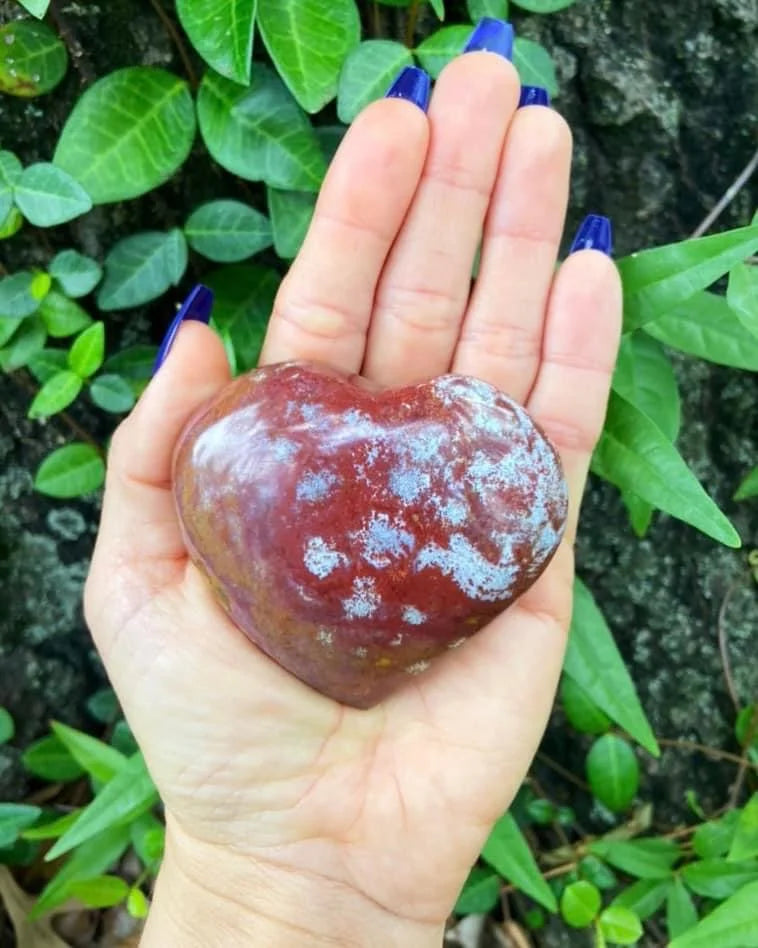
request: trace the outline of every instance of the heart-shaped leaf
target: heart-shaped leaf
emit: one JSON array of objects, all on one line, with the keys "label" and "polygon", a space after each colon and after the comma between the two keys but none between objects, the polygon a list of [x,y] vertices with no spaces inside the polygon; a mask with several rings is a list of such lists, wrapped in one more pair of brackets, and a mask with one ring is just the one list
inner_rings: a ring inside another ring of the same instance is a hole
[{"label": "heart-shaped leaf", "polygon": [[54,89],[64,77],[68,63],[68,55],[65,46],[58,37],[46,24],[32,20],[15,20],[0,27],[0,92],[26,98],[38,96]]},{"label": "heart-shaped leaf", "polygon": [[14,201],[25,217],[35,226],[48,227],[59,225],[83,214],[91,209],[92,201],[87,193],[75,179],[60,168],[50,163],[40,162],[29,166],[23,171],[14,188]]},{"label": "heart-shaped leaf", "polygon": [[105,311],[134,307],[161,296],[170,286],[179,284],[187,265],[187,245],[182,231],[176,228],[167,232],[145,232],[132,235],[118,242],[111,250],[105,260],[105,277],[97,295],[98,306]]},{"label": "heart-shaped leaf", "polygon": [[229,79],[246,85],[250,79],[255,18],[257,0],[181,0],[177,0],[176,6],[177,14],[195,49],[214,70]]},{"label": "heart-shaped leaf", "polygon": [[49,274],[56,280],[67,297],[76,298],[86,295],[93,290],[102,277],[102,270],[97,261],[74,250],[70,249],[59,252],[52,260],[48,268]]},{"label": "heart-shaped leaf", "polygon": [[195,135],[195,115],[193,102],[186,82],[160,68],[138,66],[116,70],[96,82],[80,97],[66,121],[54,155],[54,163],[74,177],[88,193],[95,204],[118,201],[139,196],[155,188],[170,178],[183,163],[190,151]]},{"label": "heart-shaped leaf", "polygon": [[184,228],[185,235],[191,247],[199,253],[216,262],[238,262],[270,246],[272,242],[271,223],[262,213],[237,200],[217,200],[199,206],[189,216]]},{"label": "heart-shaped leaf", "polygon": [[11,372],[24,366],[37,354],[42,350],[46,341],[46,333],[44,325],[38,315],[24,320],[12,336],[6,346],[0,350],[0,368],[5,372]]},{"label": "heart-shaped leaf", "polygon": [[82,443],[74,443],[56,450],[46,457],[37,471],[34,483],[35,489],[44,494],[59,498],[71,498],[92,492],[102,486],[104,480],[105,468],[102,456],[93,445]]},{"label": "heart-shaped leaf", "polygon": [[402,69],[413,64],[413,58],[406,46],[395,41],[387,40],[367,40],[351,52],[345,60],[340,74],[337,106],[338,116],[342,122],[349,124],[366,105],[384,95],[392,82]]}]

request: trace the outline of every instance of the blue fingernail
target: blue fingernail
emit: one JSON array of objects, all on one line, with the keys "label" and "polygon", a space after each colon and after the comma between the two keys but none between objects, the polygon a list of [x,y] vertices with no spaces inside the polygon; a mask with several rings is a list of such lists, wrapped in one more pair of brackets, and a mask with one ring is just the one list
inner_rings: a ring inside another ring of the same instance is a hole
[{"label": "blue fingernail", "polygon": [[488,51],[498,54],[510,61],[513,55],[514,31],[510,23],[495,18],[483,17],[473,31],[464,48],[463,52]]},{"label": "blue fingernail", "polygon": [[519,108],[532,105],[543,106],[549,106],[550,102],[549,94],[545,88],[539,86],[523,85],[521,88],[518,106]]},{"label": "blue fingernail", "polygon": [[153,368],[154,375],[166,360],[178,331],[183,322],[187,320],[193,320],[208,324],[211,314],[214,299],[213,292],[203,284],[198,284],[191,291],[177,312],[168,329],[159,348]]},{"label": "blue fingernail", "polygon": [[408,66],[401,71],[385,94],[386,98],[400,98],[411,102],[419,107],[422,111],[426,112],[428,107],[430,95],[430,76],[422,69],[412,66]]},{"label": "blue fingernail", "polygon": [[589,214],[579,226],[569,251],[570,254],[583,249],[596,249],[611,257],[613,250],[613,238],[611,221],[606,217],[601,215]]}]

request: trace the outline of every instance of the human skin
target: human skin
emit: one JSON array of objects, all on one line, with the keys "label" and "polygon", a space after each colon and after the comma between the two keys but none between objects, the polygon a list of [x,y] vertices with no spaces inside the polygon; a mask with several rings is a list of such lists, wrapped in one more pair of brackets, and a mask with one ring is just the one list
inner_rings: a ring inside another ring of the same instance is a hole
[{"label": "human skin", "polygon": [[[471,640],[367,712],[348,708],[314,692],[262,654],[223,616],[205,581],[186,557],[171,491],[171,457],[188,418],[230,379],[223,347],[212,331],[199,323],[184,324],[166,361],[112,441],[102,519],[85,598],[86,614],[98,649],[166,807],[167,846],[142,944],[146,946],[381,946],[440,947],[447,915],[493,823],[510,804],[542,736],[560,672],[570,614],[575,530],[589,459],[602,425],[620,329],[621,293],[612,260],[595,250],[575,252],[555,271],[568,191],[570,132],[556,112],[538,105],[516,110],[520,85],[512,65],[492,53],[478,52],[456,58],[438,79],[427,116],[410,102],[387,98],[368,107],[351,126],[325,180],[307,240],[279,290],[262,355],[262,364],[307,358],[396,387],[451,371],[485,379],[525,405],[559,451],[569,485],[570,507],[565,539],[540,581]],[[473,291],[468,276],[483,227],[481,266]]]}]

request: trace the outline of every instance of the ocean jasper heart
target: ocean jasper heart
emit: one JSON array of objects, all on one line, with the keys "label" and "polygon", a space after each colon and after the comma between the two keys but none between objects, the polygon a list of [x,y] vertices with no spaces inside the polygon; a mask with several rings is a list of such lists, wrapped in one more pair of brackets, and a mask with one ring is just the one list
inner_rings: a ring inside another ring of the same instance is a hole
[{"label": "ocean jasper heart", "polygon": [[401,681],[424,670],[435,656],[461,643],[526,590],[542,572],[560,542],[567,511],[567,490],[557,454],[523,408],[490,385],[472,378],[450,375],[401,389],[373,392],[362,379],[309,363],[284,363],[250,372],[225,387],[185,428],[174,458],[175,499],[190,556],[209,580],[227,614],[269,657],[322,693],[355,707],[371,707]]}]

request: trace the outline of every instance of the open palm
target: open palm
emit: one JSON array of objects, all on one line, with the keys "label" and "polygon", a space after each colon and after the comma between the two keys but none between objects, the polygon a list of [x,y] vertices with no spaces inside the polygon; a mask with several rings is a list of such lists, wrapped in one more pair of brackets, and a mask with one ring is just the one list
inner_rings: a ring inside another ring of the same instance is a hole
[{"label": "open palm", "polygon": [[[580,251],[555,270],[567,199],[571,136],[562,118],[546,107],[516,109],[519,87],[513,66],[494,54],[478,52],[454,59],[437,82],[428,116],[410,103],[387,98],[367,108],[349,130],[326,178],[306,242],[280,289],[262,355],[263,363],[312,358],[395,387],[450,371],[481,377],[524,403],[560,451],[570,488],[571,508],[566,538],[548,569],[532,589],[477,636],[368,712],[346,708],[310,690],[258,651],[224,616],[183,548],[171,492],[171,457],[185,421],[229,379],[223,346],[209,329],[191,321],[182,328],[169,358],[113,439],[101,528],[86,592],[87,617],[111,678],[166,806],[169,850],[188,879],[202,873],[205,888],[221,890],[248,867],[284,880],[301,876],[354,892],[375,910],[431,929],[441,926],[492,823],[510,804],[543,732],[561,665],[571,605],[573,535],[590,454],[602,423],[621,319],[618,277],[610,259],[596,251]],[[481,239],[481,266],[472,290],[470,271]]]}]

